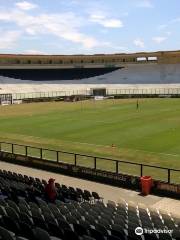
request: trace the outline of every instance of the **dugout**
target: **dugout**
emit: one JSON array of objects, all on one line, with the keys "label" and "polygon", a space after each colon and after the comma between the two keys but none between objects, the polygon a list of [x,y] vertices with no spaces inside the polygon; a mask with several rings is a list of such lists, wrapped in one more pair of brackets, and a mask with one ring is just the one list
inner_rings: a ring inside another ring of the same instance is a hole
[{"label": "dugout", "polygon": [[95,96],[104,96],[105,98],[106,94],[106,88],[93,88],[92,90],[91,88],[92,95]]}]

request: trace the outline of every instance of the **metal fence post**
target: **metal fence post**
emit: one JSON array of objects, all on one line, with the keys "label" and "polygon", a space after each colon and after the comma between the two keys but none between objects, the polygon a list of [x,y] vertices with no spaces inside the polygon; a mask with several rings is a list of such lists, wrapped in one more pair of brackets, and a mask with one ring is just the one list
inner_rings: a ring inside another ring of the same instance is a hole
[{"label": "metal fence post", "polygon": [[25,146],[25,153],[27,157],[28,155],[28,146]]},{"label": "metal fence post", "polygon": [[96,171],[96,166],[97,162],[96,157],[94,157],[94,168]]},{"label": "metal fence post", "polygon": [[172,170],[168,169],[168,182],[169,184],[171,182],[171,178],[170,180],[171,176],[171,171]]},{"label": "metal fence post", "polygon": [[12,144],[12,153],[14,153],[14,144]]},{"label": "metal fence post", "polygon": [[74,154],[74,165],[77,166],[77,154]]},{"label": "metal fence post", "polygon": [[1,145],[2,143],[0,141],[0,152],[1,150]]},{"label": "metal fence post", "polygon": [[59,153],[60,152],[56,151],[57,158],[57,162],[59,162]]},{"label": "metal fence post", "polygon": [[116,161],[116,172],[118,175],[119,171],[119,163],[120,162]]},{"label": "metal fence post", "polygon": [[141,164],[140,176],[142,177],[143,175],[143,164]]},{"label": "metal fence post", "polygon": [[40,157],[42,160],[43,156],[42,151],[43,151],[41,147],[40,150]]}]

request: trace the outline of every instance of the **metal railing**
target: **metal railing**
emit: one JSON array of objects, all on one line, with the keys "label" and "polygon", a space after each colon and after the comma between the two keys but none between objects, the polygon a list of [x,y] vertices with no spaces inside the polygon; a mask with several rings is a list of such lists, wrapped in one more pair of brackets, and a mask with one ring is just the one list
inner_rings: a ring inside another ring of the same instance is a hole
[{"label": "metal railing", "polygon": [[0,152],[5,152],[15,154],[23,155],[23,156],[39,158],[39,159],[52,161],[58,163],[63,163],[70,164],[76,166],[81,166],[90,168],[96,170],[103,170],[114,173],[119,174],[127,174],[141,177],[141,176],[145,175],[149,175],[153,177],[153,179],[160,180],[169,183],[173,183],[180,184],[180,169],[175,169],[163,167],[152,165],[138,163],[127,161],[89,155],[71,152],[56,150],[46,148],[42,148],[31,146],[13,143],[5,142],[0,142]]}]

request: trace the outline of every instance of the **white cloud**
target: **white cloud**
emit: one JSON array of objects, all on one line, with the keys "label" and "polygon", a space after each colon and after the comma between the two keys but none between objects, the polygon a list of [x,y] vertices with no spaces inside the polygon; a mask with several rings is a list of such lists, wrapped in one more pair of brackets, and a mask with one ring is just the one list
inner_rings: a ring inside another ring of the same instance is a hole
[{"label": "white cloud", "polygon": [[156,36],[158,37],[153,37],[152,40],[158,44],[162,43],[163,42],[168,38],[166,37]]},{"label": "white cloud", "polygon": [[139,39],[136,39],[133,41],[134,45],[138,47],[143,48],[145,47],[144,41],[142,39],[138,38]]},{"label": "white cloud", "polygon": [[1,37],[0,40],[0,49],[9,49],[13,48],[16,44],[18,40],[20,37],[21,33],[18,31],[9,31],[3,32],[4,31],[0,32],[0,35],[4,37]]},{"label": "white cloud", "polygon": [[136,7],[137,5],[137,7],[148,8],[153,8],[153,6],[152,1],[148,0],[138,0]]},{"label": "white cloud", "polygon": [[22,10],[26,11],[34,9],[38,7],[37,5],[26,1],[21,1],[23,2],[18,2],[15,4],[17,8],[21,9]]},{"label": "white cloud", "polygon": [[123,24],[121,20],[119,19],[107,17],[105,16],[107,15],[100,13],[96,14],[91,14],[90,17],[90,21],[93,22],[97,23],[101,25],[106,28],[119,28],[123,27]]},{"label": "white cloud", "polygon": [[34,16],[18,10],[13,10],[15,11],[0,12],[0,21],[3,21],[15,23],[22,31],[29,35],[50,34],[58,37],[72,42],[81,44],[84,48],[92,48],[97,46],[101,46],[102,43],[95,38],[80,32],[80,27],[83,23],[83,19],[79,18],[71,12],[55,14],[41,14]]}]

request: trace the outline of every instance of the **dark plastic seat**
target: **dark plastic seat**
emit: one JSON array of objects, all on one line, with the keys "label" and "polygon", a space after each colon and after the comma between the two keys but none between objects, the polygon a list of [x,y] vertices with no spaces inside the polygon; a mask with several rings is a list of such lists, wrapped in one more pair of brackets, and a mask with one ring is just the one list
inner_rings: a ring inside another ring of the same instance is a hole
[{"label": "dark plastic seat", "polygon": [[67,229],[71,230],[71,226],[70,225],[66,220],[58,219],[57,219],[59,227],[62,229]]},{"label": "dark plastic seat", "polygon": [[28,238],[30,240],[34,240],[35,238],[33,230],[31,225],[28,225],[28,224],[24,222],[20,222],[19,224],[21,228],[21,235],[24,237]]},{"label": "dark plastic seat", "polygon": [[19,218],[20,216],[20,220],[24,222],[30,226],[33,226],[34,224],[32,217],[31,217],[25,213],[20,213]]},{"label": "dark plastic seat", "polygon": [[153,233],[153,234],[144,233],[144,236],[145,240],[157,240],[158,239],[156,235],[156,234]]},{"label": "dark plastic seat", "polygon": [[119,227],[120,228],[114,228],[116,227],[112,226],[111,233],[111,235],[118,237],[123,240],[127,239],[125,238],[125,234],[124,230]]},{"label": "dark plastic seat", "polygon": [[43,229],[37,227],[37,228],[34,229],[34,235],[36,240],[51,240],[50,235],[47,233],[49,232],[47,232]]},{"label": "dark plastic seat", "polygon": [[57,225],[57,221],[53,215],[52,214],[48,214],[47,211],[45,214],[44,212],[44,216],[43,214],[45,221],[45,222],[55,224],[53,225]]},{"label": "dark plastic seat", "polygon": [[7,206],[7,201],[3,200],[5,199],[0,199],[0,206],[4,206],[3,207]]},{"label": "dark plastic seat", "polygon": [[19,234],[21,233],[21,229],[19,225],[19,220],[18,222],[16,221],[12,218],[8,216],[3,216],[4,227],[10,231],[15,232],[13,233]]},{"label": "dark plastic seat", "polygon": [[102,201],[103,201],[103,198],[99,196],[100,195],[96,192],[92,192],[92,196],[93,196],[95,200]]},{"label": "dark plastic seat", "polygon": [[5,216],[6,214],[5,207],[1,206],[0,207],[0,214],[1,216]]},{"label": "dark plastic seat", "polygon": [[37,226],[37,227],[42,229],[46,231],[48,231],[48,225],[43,219],[42,217],[42,219],[35,217],[33,217],[33,221],[35,226]]},{"label": "dark plastic seat", "polygon": [[11,233],[6,229],[2,227],[0,227],[0,236],[1,238],[0,239],[5,240],[14,240],[14,234]]},{"label": "dark plastic seat", "polygon": [[63,239],[63,235],[64,235],[63,229],[55,224],[52,223],[48,223],[48,228],[49,230],[48,231],[50,235],[57,237],[61,239]]},{"label": "dark plastic seat", "polygon": [[22,213],[27,213],[25,214],[30,215],[30,213],[29,209],[26,205],[22,204],[19,204],[19,212]]},{"label": "dark plastic seat", "polygon": [[88,232],[86,228],[81,224],[74,223],[73,226],[74,230],[79,236],[88,235]]},{"label": "dark plastic seat", "polygon": [[74,210],[72,212],[71,210],[71,215],[77,219],[78,220],[79,220],[83,217],[82,216],[78,211]]},{"label": "dark plastic seat", "polygon": [[77,221],[76,217],[72,216],[73,215],[68,214],[66,217],[67,222],[70,224],[76,224],[77,222]]},{"label": "dark plastic seat", "polygon": [[106,236],[108,235],[108,231],[107,230],[111,228],[108,228],[103,225],[98,223],[99,224],[95,224],[96,231],[97,229],[100,233],[101,231],[101,235],[102,233],[105,237]]},{"label": "dark plastic seat", "polygon": [[19,221],[19,216],[15,210],[11,207],[7,206],[6,208],[5,206],[5,209],[7,213],[7,215],[13,219],[15,220],[13,221]]},{"label": "dark plastic seat", "polygon": [[16,203],[11,200],[7,200],[8,205],[12,208],[18,213],[19,213],[19,209]]},{"label": "dark plastic seat", "polygon": [[91,228],[89,230],[91,236],[97,240],[105,240],[105,238],[101,232],[95,229]]},{"label": "dark plastic seat", "polygon": [[118,236],[108,235],[107,238],[107,240],[121,240],[121,238],[117,237]]},{"label": "dark plastic seat", "polygon": [[77,234],[78,233],[73,232],[73,231],[68,229],[64,229],[64,236],[63,240],[71,240],[69,239],[76,240],[80,240]]},{"label": "dark plastic seat", "polygon": [[[167,232],[166,234],[160,233],[159,236],[159,240],[172,240],[172,238]],[[179,235],[179,237],[180,237],[180,236]]]}]

